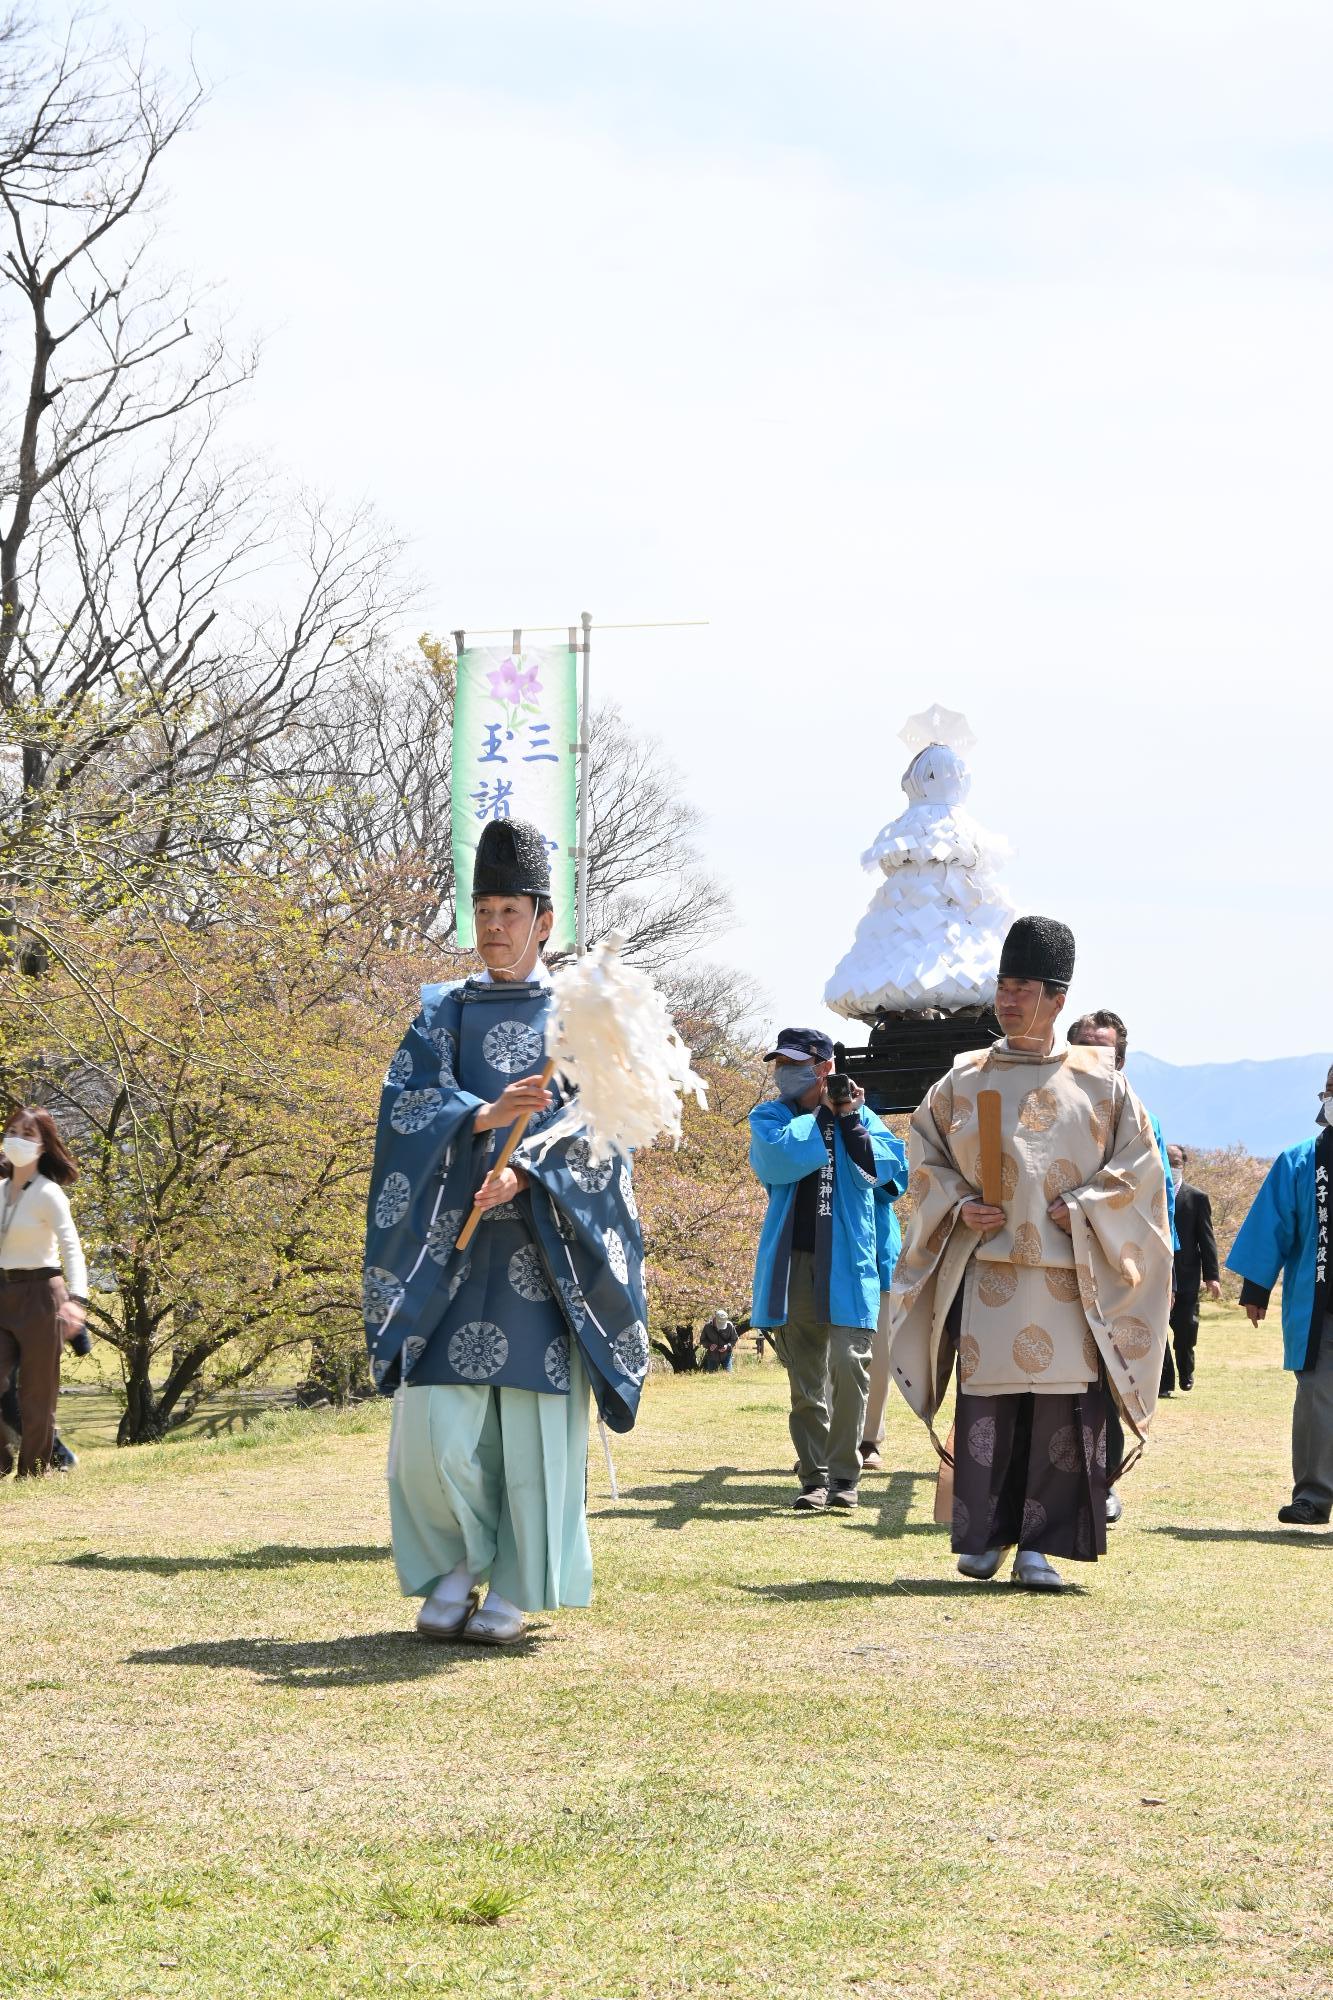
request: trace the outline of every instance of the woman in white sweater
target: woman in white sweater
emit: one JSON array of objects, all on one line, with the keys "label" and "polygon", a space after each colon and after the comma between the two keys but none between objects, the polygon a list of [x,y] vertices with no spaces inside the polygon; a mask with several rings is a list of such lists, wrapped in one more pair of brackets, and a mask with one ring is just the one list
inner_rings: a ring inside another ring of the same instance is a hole
[{"label": "woman in white sweater", "polygon": [[[42,1474],[50,1467],[63,1344],[85,1325],[87,1300],[86,1262],[65,1189],[79,1173],[50,1113],[31,1106],[12,1112],[0,1138],[0,1396],[7,1388],[20,1362],[19,1393],[21,1420],[19,1476]],[[0,1438],[0,1475],[12,1469],[12,1456]]]}]

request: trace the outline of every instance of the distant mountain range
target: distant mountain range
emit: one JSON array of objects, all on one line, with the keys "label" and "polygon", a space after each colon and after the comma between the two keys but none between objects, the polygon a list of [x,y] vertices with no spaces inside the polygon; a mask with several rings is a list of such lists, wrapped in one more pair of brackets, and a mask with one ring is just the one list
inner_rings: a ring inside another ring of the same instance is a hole
[{"label": "distant mountain range", "polygon": [[1270,1060],[1176,1066],[1146,1054],[1129,1053],[1127,1074],[1146,1106],[1160,1118],[1166,1139],[1206,1148],[1239,1145],[1256,1157],[1269,1158],[1313,1132],[1319,1091],[1324,1088],[1333,1053]]}]

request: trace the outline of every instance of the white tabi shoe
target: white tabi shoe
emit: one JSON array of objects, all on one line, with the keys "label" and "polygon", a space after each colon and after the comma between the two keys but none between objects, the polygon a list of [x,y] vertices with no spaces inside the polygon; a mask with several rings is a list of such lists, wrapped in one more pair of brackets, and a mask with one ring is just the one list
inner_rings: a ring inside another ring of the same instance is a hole
[{"label": "white tabi shoe", "polygon": [[989,1580],[995,1576],[1007,1551],[1001,1546],[978,1555],[960,1555],[957,1560],[957,1569],[961,1575],[974,1580]]},{"label": "white tabi shoe", "polygon": [[456,1594],[442,1595],[442,1585],[437,1585],[435,1590],[423,1603],[416,1621],[416,1631],[423,1637],[433,1640],[446,1640],[460,1637],[469,1619],[477,1608],[481,1591],[474,1585],[461,1601]]},{"label": "white tabi shoe", "polygon": [[497,1593],[491,1592],[484,1606],[472,1613],[460,1635],[469,1642],[500,1646],[513,1644],[524,1635],[526,1628],[525,1614],[502,1598],[494,1605],[491,1600]]},{"label": "white tabi shoe", "polygon": [[1028,1550],[1018,1552],[1010,1580],[1021,1587],[1036,1591],[1059,1592],[1068,1588],[1066,1581],[1040,1552]]}]

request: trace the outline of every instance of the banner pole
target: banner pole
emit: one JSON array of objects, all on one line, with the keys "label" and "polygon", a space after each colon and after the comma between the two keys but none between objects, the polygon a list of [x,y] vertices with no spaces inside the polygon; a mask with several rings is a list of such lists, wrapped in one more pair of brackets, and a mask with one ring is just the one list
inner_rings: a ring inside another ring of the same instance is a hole
[{"label": "banner pole", "polygon": [[582,636],[582,662],[579,739],[580,789],[577,836],[576,951],[582,955],[588,948],[589,812],[590,794],[590,654],[592,615],[585,611],[581,614]]}]

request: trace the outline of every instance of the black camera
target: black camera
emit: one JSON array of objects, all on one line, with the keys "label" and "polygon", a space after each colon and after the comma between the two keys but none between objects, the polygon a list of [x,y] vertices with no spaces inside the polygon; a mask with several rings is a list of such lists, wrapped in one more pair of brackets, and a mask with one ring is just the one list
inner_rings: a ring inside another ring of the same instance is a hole
[{"label": "black camera", "polygon": [[851,1103],[853,1088],[851,1078],[845,1074],[834,1072],[827,1079],[825,1088],[828,1101],[831,1105],[845,1105]]}]

